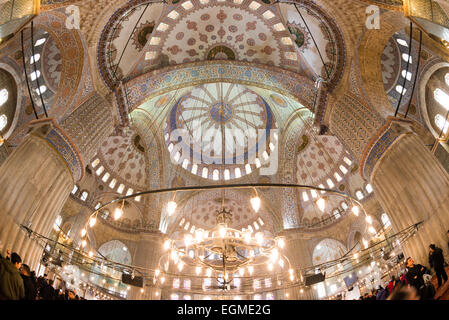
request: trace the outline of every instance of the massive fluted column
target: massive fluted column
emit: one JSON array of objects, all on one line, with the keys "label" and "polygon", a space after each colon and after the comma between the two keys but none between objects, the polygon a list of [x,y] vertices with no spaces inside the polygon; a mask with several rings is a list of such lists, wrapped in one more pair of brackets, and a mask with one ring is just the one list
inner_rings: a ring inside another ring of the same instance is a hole
[{"label": "massive fluted column", "polygon": [[42,247],[28,237],[20,225],[24,224],[34,231],[45,236],[49,235],[55,220],[61,210],[75,183],[83,177],[85,162],[90,160],[101,143],[111,132],[113,125],[111,108],[107,102],[97,94],[93,94],[80,105],[60,126],[51,118],[31,121],[30,126],[31,130],[21,143],[0,167],[0,238],[2,242],[4,251],[8,248],[19,253],[25,263],[29,264],[32,269],[36,268],[42,254]]},{"label": "massive fluted column", "polygon": [[398,231],[420,221],[425,221],[415,237],[410,239],[405,247],[405,254],[412,256],[418,263],[427,264],[428,245],[434,243],[446,249],[447,244],[446,233],[449,227],[449,176],[433,154],[426,148],[421,140],[413,131],[413,122],[391,117],[387,119],[383,119],[373,110],[365,106],[356,98],[346,95],[335,105],[331,112],[330,128],[339,138],[356,159],[360,161],[361,174],[370,181],[374,189],[375,195],[390,218],[394,229]]},{"label": "massive fluted column", "polygon": [[8,248],[20,254],[23,260],[32,268],[36,268],[40,255],[36,254],[41,251],[34,241],[30,241],[19,227],[23,223],[31,223],[30,227],[39,233],[43,233],[56,219],[51,220],[55,212],[59,212],[73,187],[73,179],[72,174],[60,155],[45,138],[45,131],[50,129],[50,125],[38,128],[26,137],[20,146],[11,154],[0,168],[0,203],[1,211],[0,238],[4,246],[4,250]]}]

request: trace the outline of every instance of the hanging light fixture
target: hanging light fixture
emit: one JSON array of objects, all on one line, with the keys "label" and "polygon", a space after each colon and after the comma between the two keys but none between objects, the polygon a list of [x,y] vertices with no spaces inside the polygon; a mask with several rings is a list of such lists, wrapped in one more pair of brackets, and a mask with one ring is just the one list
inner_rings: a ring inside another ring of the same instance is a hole
[{"label": "hanging light fixture", "polygon": [[367,215],[365,219],[367,220],[365,221],[369,224],[372,224],[373,222],[373,220],[371,216]]},{"label": "hanging light fixture", "polygon": [[[288,258],[282,251],[285,247],[285,238],[265,235],[263,230],[256,227],[257,231],[251,228],[239,230],[231,228],[232,214],[225,207],[224,195],[223,193],[222,209],[217,212],[215,227],[208,230],[198,229],[187,230],[186,234],[176,238],[167,238],[163,243],[164,252],[160,258],[158,268],[154,274],[153,280],[157,284],[163,284],[166,276],[173,273],[174,268],[181,273],[187,265],[186,273],[191,272],[198,277],[204,270],[208,278],[214,276],[225,281],[221,285],[228,290],[232,281],[232,277],[238,274],[242,277],[247,273],[250,278],[256,270],[268,270],[286,279],[297,280]],[[367,216],[359,202],[349,196],[338,191],[328,191],[325,196],[318,197],[318,192],[315,203],[321,211],[325,211],[328,198],[330,194],[335,194],[346,198],[360,206],[353,205],[352,210],[354,214],[358,215],[360,210],[365,214],[367,222],[372,218]],[[243,187],[254,189],[254,194],[250,200],[253,210],[257,213],[261,207],[261,201],[255,187],[267,187],[269,186],[256,184]],[[81,232],[83,237],[87,236],[87,228],[95,226],[98,210],[118,200],[114,200],[93,212],[85,227]],[[177,188],[167,206],[167,215],[173,215],[177,207],[175,200]],[[118,219],[123,216],[124,197],[120,207],[115,207],[114,220]],[[226,185],[224,186],[211,186],[215,189],[242,188],[243,185]],[[292,188],[307,188],[317,191],[314,187],[292,185]],[[279,188],[289,188],[283,185],[270,184],[269,187]],[[202,190],[206,187],[191,187],[191,190]],[[83,248],[87,245],[87,239],[83,239],[81,244]],[[375,229],[371,226],[368,231],[375,233]],[[190,191],[189,188],[183,188],[182,191]],[[139,192],[140,196],[146,192]],[[91,257],[94,254],[89,252]]]},{"label": "hanging light fixture", "polygon": [[96,225],[96,216],[92,217],[89,219],[89,225],[91,228],[94,227],[95,223]]},{"label": "hanging light fixture", "polygon": [[118,220],[123,214],[124,201],[123,199],[121,207],[117,207],[114,212],[114,220]]},{"label": "hanging light fixture", "polygon": [[325,198],[324,197],[320,197],[316,202],[316,204],[320,210],[320,211],[325,212],[326,202]]},{"label": "hanging light fixture", "polygon": [[[285,244],[285,240],[281,237],[273,238],[265,236],[263,232],[257,232],[253,237],[249,231],[244,232],[236,229],[230,228],[229,225],[232,221],[232,214],[223,207],[221,210],[217,211],[217,225],[213,229],[203,232],[199,231],[194,238],[189,232],[184,236],[183,240],[169,239],[164,242],[164,249],[167,251],[162,256],[159,263],[162,265],[171,259],[177,264],[178,270],[182,271],[184,264],[194,268],[197,275],[201,273],[202,267],[206,267],[206,276],[211,277],[213,272],[218,275],[221,274],[230,278],[223,280],[223,287],[229,287],[228,284],[232,281],[231,277],[238,272],[242,277],[246,268],[251,276],[257,266],[267,265],[269,271],[273,271],[276,267],[282,269],[286,264],[290,266],[289,260],[281,251]],[[204,233],[211,234],[211,237],[203,237]]]},{"label": "hanging light fixture", "polygon": [[261,206],[261,201],[260,197],[259,197],[256,189],[254,187],[253,189],[255,193],[255,194],[250,200],[253,210],[257,213],[259,210]]},{"label": "hanging light fixture", "polygon": [[175,202],[176,192],[175,192],[173,196],[172,200],[167,203],[167,211],[169,216],[172,216],[175,212],[177,207],[177,203]]}]

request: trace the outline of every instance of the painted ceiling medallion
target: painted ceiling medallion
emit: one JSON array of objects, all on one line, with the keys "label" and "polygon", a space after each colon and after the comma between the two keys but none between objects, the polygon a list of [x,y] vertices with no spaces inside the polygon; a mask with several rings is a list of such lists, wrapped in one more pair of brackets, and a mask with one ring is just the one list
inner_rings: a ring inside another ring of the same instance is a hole
[{"label": "painted ceiling medallion", "polygon": [[137,29],[132,38],[133,44],[136,49],[140,51],[146,44],[147,42],[150,38],[155,26],[154,22],[147,21],[147,22],[141,24]]},{"label": "painted ceiling medallion", "polygon": [[208,51],[207,56],[207,60],[236,60],[236,55],[233,50],[228,47],[229,46],[221,45],[217,45]]},{"label": "painted ceiling medallion", "polygon": [[[262,151],[262,140],[269,144],[269,130],[276,128],[274,116],[268,103],[259,95],[245,86],[227,83],[212,83],[193,88],[190,92],[180,98],[171,110],[167,120],[165,136],[168,149],[175,161],[188,170],[205,178],[220,179],[226,180],[240,177],[251,172],[256,169],[250,161],[255,156]],[[171,134],[178,132],[183,129],[189,132],[191,143],[186,145]],[[182,147],[180,153],[172,150],[179,143]],[[247,139],[246,135],[255,134],[254,139]],[[266,150],[268,156],[271,150],[264,145],[263,150]],[[193,160],[201,159],[200,164]]]},{"label": "painted ceiling medallion", "polygon": [[311,41],[309,33],[300,25],[295,23],[289,23],[288,25],[288,29],[290,32],[298,48],[301,52],[303,52],[310,47]]}]

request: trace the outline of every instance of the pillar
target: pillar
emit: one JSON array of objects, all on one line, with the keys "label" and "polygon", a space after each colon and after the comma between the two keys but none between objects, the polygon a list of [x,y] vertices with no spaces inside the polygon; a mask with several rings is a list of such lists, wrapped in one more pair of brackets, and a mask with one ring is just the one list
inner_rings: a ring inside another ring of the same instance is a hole
[{"label": "pillar", "polygon": [[330,128],[353,155],[360,163],[360,172],[365,179],[369,180],[373,187],[375,196],[389,216],[393,227],[396,232],[420,221],[425,221],[416,235],[408,241],[404,248],[404,253],[408,256],[412,256],[417,263],[427,265],[428,249],[429,244],[434,243],[444,249],[447,248],[446,232],[449,227],[449,176],[437,159],[413,131],[413,125],[412,121],[390,117],[386,120],[354,97],[346,94],[337,103],[331,111],[330,120]]},{"label": "pillar", "polygon": [[[18,252],[24,263],[28,264],[33,269],[37,267],[43,248],[41,247],[45,242],[41,240],[40,247],[36,241],[30,240],[26,233],[20,228],[20,224],[27,224],[33,230],[40,234],[48,235],[50,232],[57,215],[63,206],[73,187],[74,174],[55,147],[59,142],[61,147],[67,142],[62,132],[58,131],[52,122],[45,121],[34,125],[33,131],[28,135],[17,149],[11,154],[0,168],[0,201],[1,213],[0,237],[5,249],[10,248],[12,252]],[[66,143],[66,152],[76,161],[77,157],[75,151]]]},{"label": "pillar", "polygon": [[80,180],[84,174],[85,162],[91,159],[102,142],[112,131],[113,125],[111,108],[105,100],[95,93],[88,98],[59,126],[54,119],[49,118],[37,120],[30,122],[30,131],[23,141],[0,167],[0,222],[0,240],[4,245],[3,250],[10,248],[12,252],[17,252],[22,258],[23,262],[29,265],[31,269],[37,268],[43,249],[44,241],[38,242],[29,238],[28,234],[19,225],[27,225],[32,230],[44,236],[49,236],[54,223],[76,182]]},{"label": "pillar", "polygon": [[[309,267],[313,265],[312,254],[312,250],[310,246],[310,240],[301,238],[299,235],[289,235],[286,240],[286,247],[285,249],[286,255],[292,265],[291,267],[295,270],[303,269]],[[313,287],[307,287],[297,286],[285,290],[283,299],[296,300],[318,300],[318,297]],[[303,273],[301,282],[304,283],[305,277]],[[288,293],[288,298],[284,296]],[[296,272],[296,276],[302,276],[297,274]],[[290,278],[285,280],[290,281]],[[304,291],[301,294],[301,289]]]},{"label": "pillar", "polygon": [[[163,244],[161,234],[142,234],[141,238],[138,243],[136,252],[134,255],[132,264],[146,269],[155,270],[159,268],[158,263],[163,251]],[[144,271],[151,274],[151,278],[144,282],[144,293],[141,293],[141,288],[133,287],[128,291],[127,300],[160,300],[162,293],[160,289],[154,285],[152,280],[153,272]],[[139,275],[137,271],[135,275]],[[167,278],[165,284],[167,284]]]}]

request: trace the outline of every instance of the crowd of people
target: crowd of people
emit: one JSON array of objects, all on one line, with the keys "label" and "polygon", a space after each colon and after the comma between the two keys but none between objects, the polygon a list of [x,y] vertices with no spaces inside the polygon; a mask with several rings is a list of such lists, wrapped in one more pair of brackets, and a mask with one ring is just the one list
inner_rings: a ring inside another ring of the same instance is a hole
[{"label": "crowd of people", "polygon": [[[429,255],[428,260],[430,268],[434,269],[438,284],[437,288],[431,283],[432,275],[431,270],[420,264],[415,264],[415,261],[409,256],[405,261],[405,272],[401,274],[399,278],[393,276],[384,289],[381,285],[378,289],[365,294],[358,299],[361,300],[434,300],[437,289],[447,282],[448,278],[445,268],[447,265],[444,259],[443,250],[432,243],[429,247]],[[448,236],[449,238],[449,229]]]},{"label": "crowd of people", "polygon": [[27,264],[23,264],[20,256],[16,252],[11,253],[8,249],[6,257],[2,257],[0,253],[0,300],[85,300],[79,297],[74,290],[69,290],[55,289],[53,285],[53,280],[47,278],[47,273],[40,277],[36,277],[35,271],[31,271],[29,266]]},{"label": "crowd of people", "polygon": [[[428,261],[430,268],[434,269],[438,284],[436,289],[431,282],[431,270],[420,264],[415,264],[415,261],[409,256],[405,261],[405,271],[397,279],[394,275],[385,287],[380,286],[376,289],[364,294],[358,300],[433,300],[436,294],[436,290],[449,280],[445,269],[446,263],[444,260],[443,250],[432,243],[429,247],[429,252]],[[55,289],[53,285],[53,280],[48,279],[46,273],[44,276],[36,277],[35,271],[31,271],[28,265],[22,263],[21,257],[15,251],[11,254],[8,249],[5,259],[0,255],[0,300],[85,300],[77,295],[74,290],[69,290]]]}]

